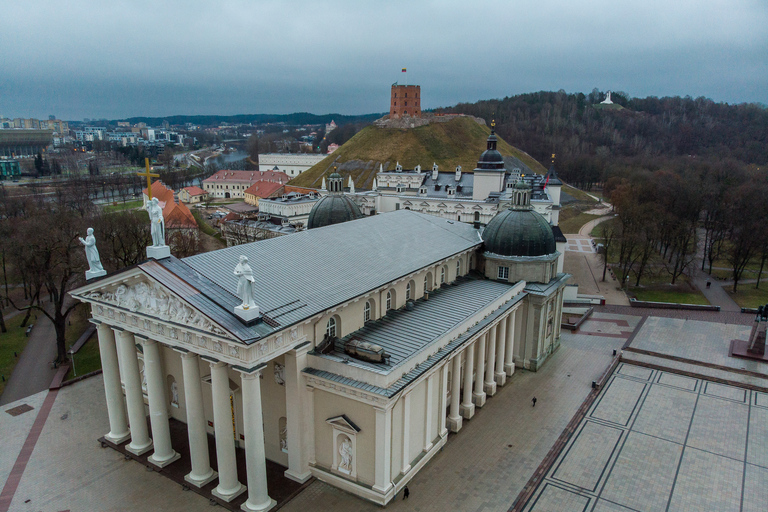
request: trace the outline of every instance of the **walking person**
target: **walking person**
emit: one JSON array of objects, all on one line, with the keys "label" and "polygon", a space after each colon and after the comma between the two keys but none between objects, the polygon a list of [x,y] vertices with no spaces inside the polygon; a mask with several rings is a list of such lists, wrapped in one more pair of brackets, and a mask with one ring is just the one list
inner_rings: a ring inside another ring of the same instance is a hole
[{"label": "walking person", "polygon": [[403,490],[403,500],[405,500],[409,498],[410,492],[408,486],[406,485]]},{"label": "walking person", "polygon": [[534,396],[532,399],[532,406],[535,407],[537,400],[538,399]]}]

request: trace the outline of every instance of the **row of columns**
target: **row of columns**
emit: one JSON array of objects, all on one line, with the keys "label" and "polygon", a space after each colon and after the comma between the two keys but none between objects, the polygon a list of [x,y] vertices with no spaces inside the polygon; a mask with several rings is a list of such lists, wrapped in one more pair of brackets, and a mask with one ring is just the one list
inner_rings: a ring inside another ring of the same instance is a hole
[{"label": "row of columns", "polygon": [[[190,452],[191,472],[184,477],[190,484],[201,487],[218,478],[218,486],[211,492],[221,499],[229,502],[247,490],[248,498],[241,508],[248,511],[266,511],[276,504],[268,495],[267,485],[260,383],[260,370],[242,371],[241,381],[247,476],[247,487],[238,481],[231,413],[228,364],[213,360],[209,361],[211,369],[212,397],[218,473],[211,468],[209,456],[198,355],[178,349],[181,354]],[[154,340],[138,337],[132,333],[100,323],[98,333],[110,430],[105,437],[116,445],[131,439],[126,450],[138,455],[154,450],[147,461],[161,468],[179,459],[179,454],[172,449],[168,417],[167,401],[159,344]],[[151,432],[151,439],[148,433],[136,344],[137,337],[143,347]],[[120,375],[125,387],[124,401]]]},{"label": "row of columns", "polygon": [[[469,419],[473,417],[476,407],[483,407],[488,396],[493,396],[499,387],[505,385],[507,377],[514,373],[514,359],[515,325],[517,308],[492,326],[472,343],[454,355],[452,361],[451,401],[447,419],[448,427],[452,432],[458,432],[461,428],[463,419]],[[464,372],[462,380],[462,361]]]}]

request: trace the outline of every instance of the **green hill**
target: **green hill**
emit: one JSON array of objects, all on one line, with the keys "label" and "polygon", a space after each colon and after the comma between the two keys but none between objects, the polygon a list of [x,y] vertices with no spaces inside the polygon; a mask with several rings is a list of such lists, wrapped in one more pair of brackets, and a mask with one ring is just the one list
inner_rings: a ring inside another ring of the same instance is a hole
[{"label": "green hill", "polygon": [[[364,128],[332,154],[291,181],[291,185],[317,188],[321,186],[323,176],[327,177],[336,165],[347,183],[347,176],[351,175],[357,189],[369,189],[381,163],[385,170],[393,170],[398,162],[406,169],[411,169],[420,164],[425,171],[431,169],[433,162],[437,163],[441,170],[453,172],[456,166],[461,165],[464,172],[472,172],[480,155],[486,148],[486,140],[491,130],[468,117],[458,117],[447,122],[433,123],[416,128],[402,129],[371,126]],[[546,169],[529,155],[499,139],[497,148],[502,155],[516,157],[537,173],[545,173]]]}]

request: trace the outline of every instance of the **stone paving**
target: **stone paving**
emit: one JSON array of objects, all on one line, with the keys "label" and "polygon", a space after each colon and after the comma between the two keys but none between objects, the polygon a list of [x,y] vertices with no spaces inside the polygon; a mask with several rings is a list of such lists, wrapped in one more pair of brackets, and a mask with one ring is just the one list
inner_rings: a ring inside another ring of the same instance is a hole
[{"label": "stone paving", "polygon": [[730,357],[728,356],[731,339],[749,339],[751,326],[726,323],[717,323],[677,318],[652,317],[648,317],[631,344],[632,348],[661,353],[695,361],[768,374],[768,363]]},{"label": "stone paving", "polygon": [[768,394],[621,363],[610,378],[574,435],[559,456],[524,510],[528,512],[688,511],[693,512],[748,511],[767,510],[768,499]]},{"label": "stone paving", "polygon": [[[540,371],[535,373],[519,370],[456,435],[451,435],[446,446],[410,483],[411,498],[404,502],[401,495],[386,508],[394,510],[507,510],[591,390],[591,384],[611,362],[613,349],[621,348],[624,339],[564,334],[561,348],[555,352]],[[23,512],[163,510],[173,512],[211,509],[207,500],[192,492],[183,492],[180,486],[110,449],[102,449],[97,439],[109,430],[102,379],[96,376],[60,390],[13,500],[9,510]],[[47,392],[43,392],[0,408],[0,437],[3,441],[0,453],[0,486],[6,479]],[[381,508],[320,482],[316,481],[281,510],[305,512],[309,510],[342,512],[364,510],[377,511]],[[27,402],[35,409],[14,417],[3,411]],[[532,396],[539,398],[536,407],[531,407]]]}]

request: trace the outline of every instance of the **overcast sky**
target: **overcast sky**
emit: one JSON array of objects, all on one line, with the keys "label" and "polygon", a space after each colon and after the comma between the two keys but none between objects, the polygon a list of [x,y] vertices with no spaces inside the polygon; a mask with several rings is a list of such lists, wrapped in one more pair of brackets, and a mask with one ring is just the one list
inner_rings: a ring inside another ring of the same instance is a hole
[{"label": "overcast sky", "polygon": [[388,111],[390,86],[394,81],[406,82],[421,85],[424,109],[542,90],[590,91],[594,88],[624,91],[635,97],[675,95],[705,96],[718,101],[768,103],[768,0],[616,0],[398,1],[333,0],[317,1],[181,1],[7,0],[2,5],[4,23],[0,33],[0,116],[12,117],[111,118],[189,114],[288,113],[297,112],[357,114]]}]

